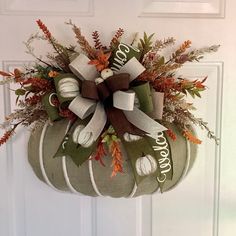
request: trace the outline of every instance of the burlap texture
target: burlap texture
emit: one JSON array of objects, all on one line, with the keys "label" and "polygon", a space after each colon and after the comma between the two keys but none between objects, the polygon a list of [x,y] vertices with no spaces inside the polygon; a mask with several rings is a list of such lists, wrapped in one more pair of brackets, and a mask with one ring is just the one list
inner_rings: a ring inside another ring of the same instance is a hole
[{"label": "burlap texture", "polygon": [[[115,177],[111,178],[111,170],[112,172],[111,164],[112,158],[108,156],[104,158],[105,168],[98,162],[94,160],[92,162],[94,178],[97,186],[101,194],[105,196],[109,196],[117,198],[120,197],[128,197],[132,191],[135,183],[129,158],[128,160],[124,151],[123,152],[124,164],[123,162],[124,174],[119,174]],[[55,122],[54,125],[47,128],[43,142],[43,160],[45,171],[51,183],[57,188],[64,191],[69,191],[64,176],[62,166],[62,157],[53,158],[53,156],[56,152],[60,144],[63,139],[68,122],[62,119],[61,121]],[[186,141],[175,127],[171,126],[172,130],[178,135],[177,140],[173,141],[168,138],[171,148],[173,163],[173,179],[170,181],[167,180],[162,190],[167,191],[176,186],[181,178],[186,165],[187,155],[187,148]],[[66,166],[71,185],[80,193],[91,196],[97,196],[92,185],[89,174],[88,161],[87,161],[79,167],[74,164],[70,157],[66,157]],[[39,145],[42,128],[39,128],[30,137],[28,148],[28,159],[35,173],[40,180],[44,181],[40,166],[39,157]],[[146,194],[150,194],[154,192],[158,189],[158,183],[154,176],[149,176],[139,184],[139,185],[134,197]],[[196,158],[196,145],[190,144],[190,150],[191,155],[190,164],[191,168]]]}]

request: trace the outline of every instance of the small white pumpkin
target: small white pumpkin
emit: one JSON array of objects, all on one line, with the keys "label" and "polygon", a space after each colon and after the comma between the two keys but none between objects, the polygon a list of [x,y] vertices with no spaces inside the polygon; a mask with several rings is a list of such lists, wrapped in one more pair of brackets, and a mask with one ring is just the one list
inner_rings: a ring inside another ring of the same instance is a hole
[{"label": "small white pumpkin", "polygon": [[104,80],[113,75],[113,71],[111,69],[107,68],[108,69],[105,69],[101,71],[101,76],[103,80],[104,78]]},{"label": "small white pumpkin", "polygon": [[95,81],[96,85],[101,83],[105,80],[100,77],[96,78]]},{"label": "small white pumpkin", "polygon": [[93,142],[92,132],[90,132],[82,133],[82,132],[85,127],[84,125],[78,125],[74,131],[72,135],[73,141],[75,143],[77,143],[86,148],[92,145],[94,141]]},{"label": "small white pumpkin", "polygon": [[150,155],[146,155],[146,156],[139,157],[136,161],[136,170],[138,174],[138,175],[142,176],[146,176],[151,174],[155,172],[157,168],[157,163],[154,157]]},{"label": "small white pumpkin", "polygon": [[101,84],[104,80],[103,78],[99,77],[95,79],[95,83],[97,84]]},{"label": "small white pumpkin", "polygon": [[127,142],[131,142],[140,140],[142,137],[137,135],[130,134],[126,132],[123,136],[125,141]]}]

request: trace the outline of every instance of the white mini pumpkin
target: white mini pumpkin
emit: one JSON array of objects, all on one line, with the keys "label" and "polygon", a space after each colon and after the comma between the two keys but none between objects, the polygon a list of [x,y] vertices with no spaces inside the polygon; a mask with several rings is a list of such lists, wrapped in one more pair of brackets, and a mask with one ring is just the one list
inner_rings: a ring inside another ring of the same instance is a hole
[{"label": "white mini pumpkin", "polygon": [[157,163],[155,159],[155,158],[150,155],[146,155],[146,156],[139,157],[136,161],[136,170],[138,174],[138,175],[142,176],[146,176],[151,174],[155,172],[157,168]]}]

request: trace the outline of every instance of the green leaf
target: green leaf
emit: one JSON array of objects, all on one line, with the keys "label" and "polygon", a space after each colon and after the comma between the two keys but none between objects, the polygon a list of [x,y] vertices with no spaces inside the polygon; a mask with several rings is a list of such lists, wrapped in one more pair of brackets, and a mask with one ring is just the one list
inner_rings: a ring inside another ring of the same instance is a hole
[{"label": "green leaf", "polygon": [[147,52],[151,50],[152,46],[152,39],[154,35],[155,34],[152,34],[148,36],[145,31],[144,34],[143,39],[140,39],[139,48],[141,51],[142,49],[142,56],[146,54]]},{"label": "green leaf", "polygon": [[196,96],[200,98],[201,98],[201,95],[200,94],[196,89],[195,94]]},{"label": "green leaf", "polygon": [[115,142],[119,141],[119,140],[116,135],[112,135],[111,137],[112,141],[116,141]]},{"label": "green leaf", "polygon": [[17,89],[15,92],[16,95],[21,96],[25,95],[26,91],[27,90],[21,89]]},{"label": "green leaf", "polygon": [[195,98],[195,95],[193,91],[191,90],[187,90],[189,94],[190,94],[192,98]]}]

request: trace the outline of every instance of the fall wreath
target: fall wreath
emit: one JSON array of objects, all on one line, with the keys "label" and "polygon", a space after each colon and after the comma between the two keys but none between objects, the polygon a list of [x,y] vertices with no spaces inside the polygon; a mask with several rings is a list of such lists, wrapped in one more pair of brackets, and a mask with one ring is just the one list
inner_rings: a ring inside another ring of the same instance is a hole
[{"label": "fall wreath", "polygon": [[[27,66],[23,69],[16,68],[13,72],[0,71],[3,78],[0,84],[17,83],[20,87],[15,91],[18,109],[6,117],[5,121],[0,127],[7,130],[0,140],[0,146],[12,136],[19,125],[30,127],[32,132],[29,142],[28,151],[29,162],[38,177],[52,187],[65,191],[78,192],[92,196],[132,197],[152,193],[158,190],[162,192],[170,189],[177,185],[190,169],[196,157],[196,146],[201,143],[194,131],[193,127],[197,125],[206,130],[209,138],[217,139],[204,121],[200,118],[196,118],[191,111],[195,108],[192,103],[187,102],[186,96],[199,97],[206,88],[204,84],[206,78],[202,80],[190,80],[176,75],[176,71],[187,62],[199,61],[205,53],[217,52],[219,45],[197,49],[191,49],[191,41],[187,40],[168,56],[163,53],[167,48],[174,49],[175,39],[171,37],[163,40],[154,39],[154,34],[149,35],[145,33],[141,39],[136,33],[129,44],[123,41],[124,30],[120,28],[116,32],[109,45],[102,44],[98,31],[92,32],[93,47],[82,34],[80,28],[70,21],[66,23],[72,28],[79,46],[66,46],[59,43],[40,19],[36,21],[43,34],[37,33],[31,36],[25,43],[28,53],[36,59],[35,63]],[[52,47],[54,51],[47,54],[45,59],[41,56],[37,56],[32,45],[35,40],[47,41]]]}]

